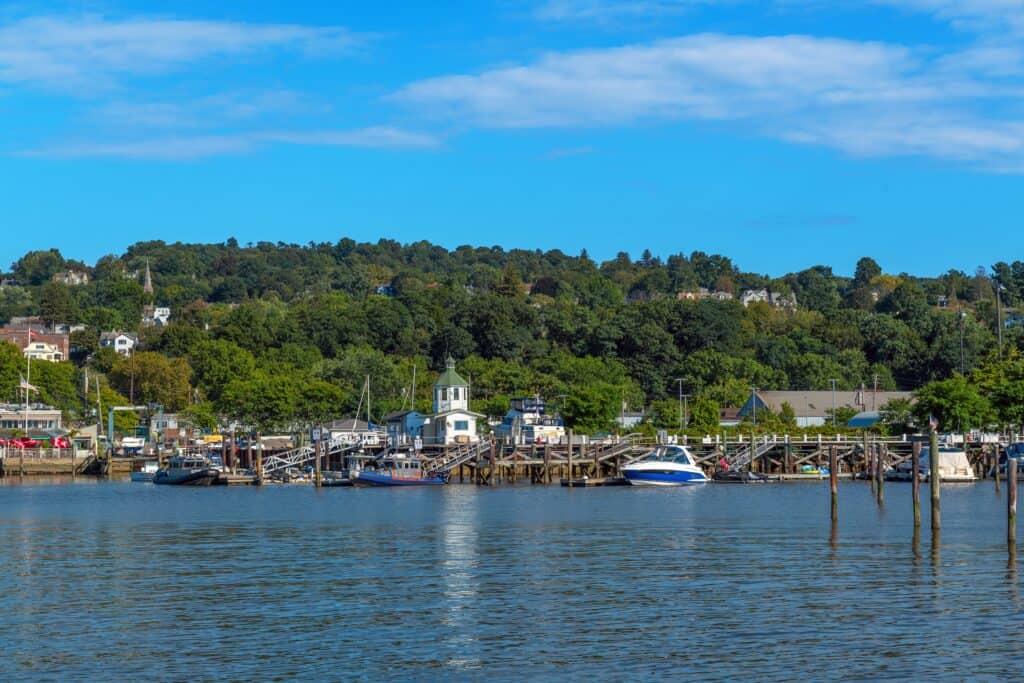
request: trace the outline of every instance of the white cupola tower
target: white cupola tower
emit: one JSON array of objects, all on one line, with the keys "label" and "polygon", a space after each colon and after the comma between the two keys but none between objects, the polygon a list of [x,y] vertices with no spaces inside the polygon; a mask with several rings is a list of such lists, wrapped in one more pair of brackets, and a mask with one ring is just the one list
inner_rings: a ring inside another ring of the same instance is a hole
[{"label": "white cupola tower", "polygon": [[433,407],[434,413],[442,413],[454,410],[469,410],[469,383],[460,376],[455,370],[455,360],[449,355],[446,359],[446,370],[438,377],[433,386]]}]

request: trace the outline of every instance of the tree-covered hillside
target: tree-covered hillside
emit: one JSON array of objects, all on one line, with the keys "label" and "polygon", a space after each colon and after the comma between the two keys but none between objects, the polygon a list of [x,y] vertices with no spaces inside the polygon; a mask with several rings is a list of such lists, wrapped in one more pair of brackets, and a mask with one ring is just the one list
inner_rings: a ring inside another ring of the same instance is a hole
[{"label": "tree-covered hillside", "polygon": [[[169,244],[146,241],[91,265],[65,260],[57,250],[28,253],[16,261],[0,292],[0,324],[16,316],[40,316],[45,322],[87,325],[72,336],[75,364],[38,371],[45,399],[73,413],[81,408],[81,371],[99,375],[112,400],[159,401],[170,410],[189,410],[201,425],[226,417],[269,429],[353,412],[365,377],[371,376],[374,417],[409,404],[412,369],[417,366],[416,407],[428,409],[428,386],[448,353],[473,383],[474,410],[503,414],[510,396],[539,393],[558,403],[568,420],[581,429],[605,429],[625,403],[653,408],[656,420],[673,425],[679,378],[703,421],[717,420],[717,407],[741,404],[753,385],[767,389],[827,389],[834,377],[839,388],[917,389],[960,372],[970,373],[998,353],[996,286],[1003,286],[1000,314],[1011,321],[1024,294],[1024,262],[998,263],[970,274],[954,270],[936,279],[883,273],[872,258],[860,259],[851,279],[820,265],[776,279],[742,271],[726,257],[697,252],[660,259],[646,252],[637,260],[624,253],[604,263],[562,253],[462,246],[452,251],[424,242],[404,246],[388,240],[364,245],[345,238],[334,244]],[[140,331],[143,346],[131,361],[97,346],[101,331]],[[15,399],[18,353],[0,352],[0,392]],[[797,309],[738,301],[744,291],[762,289],[782,297],[796,296]],[[144,306],[171,306],[171,324],[165,328],[139,328]],[[1003,329],[1004,356],[1024,345],[1020,326]],[[70,285],[53,279],[68,270],[89,273],[88,284]],[[149,264],[155,293],[144,292],[142,275]],[[733,294],[733,299],[702,298],[702,289]]]}]

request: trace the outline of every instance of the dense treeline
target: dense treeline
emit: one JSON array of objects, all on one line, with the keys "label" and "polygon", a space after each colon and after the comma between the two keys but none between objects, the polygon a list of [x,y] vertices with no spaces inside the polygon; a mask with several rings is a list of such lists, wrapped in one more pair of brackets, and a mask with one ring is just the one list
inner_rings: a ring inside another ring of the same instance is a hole
[{"label": "dense treeline", "polygon": [[[352,413],[359,401],[364,378],[371,377],[373,415],[411,404],[412,367],[417,367],[416,408],[429,409],[428,386],[447,353],[459,359],[460,372],[472,378],[475,409],[491,414],[504,413],[509,395],[539,393],[558,402],[569,421],[583,429],[606,429],[624,403],[652,408],[657,422],[674,425],[678,386],[693,397],[695,421],[716,422],[718,406],[739,405],[753,386],[769,389],[827,389],[834,377],[839,388],[915,389],[984,367],[997,348],[996,286],[1001,286],[1001,314],[1008,317],[1024,295],[1024,262],[1001,263],[969,274],[953,270],[938,278],[885,274],[871,258],[861,258],[852,277],[841,277],[822,265],[778,278],[743,272],[726,257],[697,252],[660,259],[646,251],[638,261],[625,254],[599,264],[585,254],[463,247],[450,251],[424,241],[404,246],[389,240],[367,245],[344,239],[335,244],[167,244],[157,241],[134,244],[123,256],[105,256],[93,266],[66,260],[57,250],[30,252],[14,263],[6,286],[0,288],[0,323],[16,316],[38,315],[46,321],[87,325],[72,337],[76,365],[41,371],[45,398],[71,412],[82,410],[81,371],[99,374],[111,400],[158,401],[171,410],[188,410],[197,423],[211,425],[225,416],[270,429]],[[173,308],[169,327],[141,329],[143,348],[129,361],[97,346],[101,330],[138,330],[147,303]],[[763,288],[798,300],[795,312],[756,302],[745,308],[737,299],[744,290]],[[17,355],[0,355],[0,387],[14,398]],[[677,293],[702,289],[732,293],[733,300],[678,300]],[[53,276],[70,269],[88,273],[91,281],[78,287],[54,281]],[[1005,354],[1022,345],[1020,329],[1003,329]],[[141,275],[149,263],[156,293],[144,292]]]}]

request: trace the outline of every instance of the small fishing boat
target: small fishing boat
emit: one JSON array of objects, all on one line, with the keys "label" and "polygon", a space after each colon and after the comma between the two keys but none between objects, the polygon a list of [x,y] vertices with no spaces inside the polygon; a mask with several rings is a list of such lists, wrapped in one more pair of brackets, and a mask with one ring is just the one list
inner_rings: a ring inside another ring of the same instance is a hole
[{"label": "small fishing boat", "polygon": [[353,481],[347,476],[345,472],[337,471],[323,471],[321,477],[321,485],[324,487],[349,487],[353,486]]},{"label": "small fishing boat", "polygon": [[159,470],[159,463],[155,460],[146,460],[134,466],[132,472],[130,473],[131,481],[145,483],[152,483],[156,474]]},{"label": "small fishing boat", "polygon": [[212,466],[209,460],[204,457],[196,455],[174,456],[169,461],[168,467],[158,470],[153,479],[153,484],[164,485],[207,486],[213,484],[220,474],[220,470]]},{"label": "small fishing boat", "polygon": [[622,474],[631,485],[646,486],[678,486],[704,483],[710,481],[686,447],[679,445],[658,446],[650,455],[640,461],[629,464],[622,469]]},{"label": "small fishing boat", "polygon": [[[940,446],[938,450],[940,481],[944,483],[968,483],[976,481],[977,477],[964,450],[954,446]],[[886,480],[897,481],[911,481],[913,472],[912,462],[908,459],[900,463],[894,468],[887,469],[883,475]],[[921,449],[919,463],[919,481],[928,481],[931,471],[929,453],[931,447],[925,446]]]},{"label": "small fishing boat", "polygon": [[447,477],[440,473],[424,473],[421,467],[419,458],[415,455],[393,454],[376,461],[376,468],[362,469],[352,473],[350,477],[353,483],[358,486],[409,486],[442,485],[447,483]]},{"label": "small fishing boat", "polygon": [[717,483],[735,483],[739,484],[758,483],[776,482],[781,481],[780,477],[754,472],[747,470],[721,470],[712,474],[712,480]]}]

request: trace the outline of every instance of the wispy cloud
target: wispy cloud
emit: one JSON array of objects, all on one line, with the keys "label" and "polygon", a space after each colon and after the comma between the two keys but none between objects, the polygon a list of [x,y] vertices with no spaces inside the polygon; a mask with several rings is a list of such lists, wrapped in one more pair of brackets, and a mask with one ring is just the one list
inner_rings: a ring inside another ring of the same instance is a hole
[{"label": "wispy cloud", "polygon": [[242,123],[259,119],[269,115],[327,113],[328,107],[299,92],[288,90],[250,91],[223,92],[179,101],[156,101],[119,99],[96,106],[88,113],[88,119],[95,124],[105,127],[137,129],[213,127],[220,125]]},{"label": "wispy cloud", "polygon": [[798,11],[803,8],[827,6],[833,9],[848,8],[856,9],[868,4],[890,7],[894,10],[910,14],[926,14],[951,24],[960,29],[977,32],[1024,33],[1024,3],[1019,0],[538,0],[533,12],[534,17],[542,21],[606,23],[629,20],[666,18],[704,7],[746,5]]},{"label": "wispy cloud", "polygon": [[558,148],[550,150],[544,154],[542,158],[549,161],[554,161],[564,159],[588,155],[594,153],[595,149],[590,146],[579,146],[581,147]]},{"label": "wispy cloud", "polygon": [[203,60],[220,56],[236,57],[274,50],[294,50],[307,55],[319,55],[352,49],[363,39],[342,27],[185,20],[154,18],[111,19],[101,15],[88,14],[77,16],[39,16],[25,18],[0,25],[0,82],[32,85],[61,91],[92,95],[96,90],[114,87],[122,77],[165,73],[197,64]]},{"label": "wispy cloud", "polygon": [[396,93],[394,99],[425,111],[490,128],[621,126],[680,120],[714,121],[742,125],[745,131],[795,142],[825,145],[860,155],[921,154],[943,158],[1001,162],[1024,151],[1020,121],[996,113],[1024,102],[1024,83],[1018,69],[1022,52],[1017,48],[987,55],[986,70],[999,63],[1005,76],[997,79],[979,70],[964,53],[941,55],[897,45],[801,36],[754,37],[705,34],[616,48],[549,53],[534,63],[488,70],[475,75],[451,75],[413,83]]},{"label": "wispy cloud", "polygon": [[624,19],[646,18],[678,14],[690,8],[703,5],[720,4],[729,0],[549,0],[545,0],[534,9],[535,17],[544,21],[567,22],[587,21],[601,23]]},{"label": "wispy cloud", "polygon": [[23,156],[57,159],[112,158],[133,160],[188,161],[229,154],[247,153],[272,144],[286,144],[307,146],[388,149],[429,149],[438,147],[441,143],[440,139],[432,135],[388,127],[370,127],[350,130],[296,131],[270,131],[184,136],[173,136],[128,140],[71,141],[21,152]]}]

